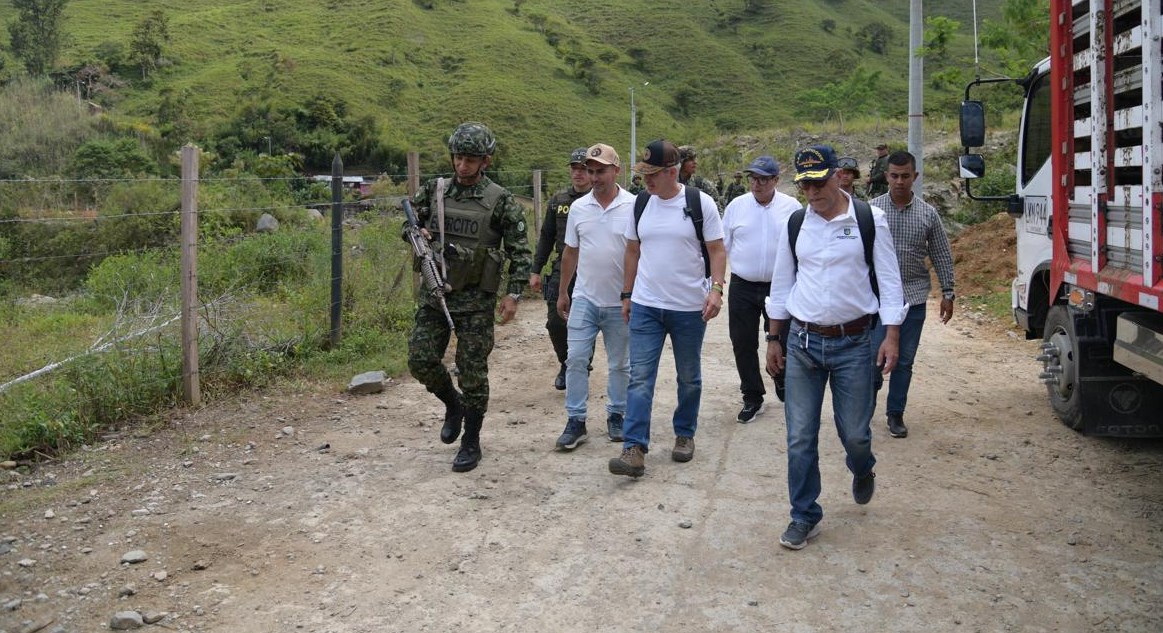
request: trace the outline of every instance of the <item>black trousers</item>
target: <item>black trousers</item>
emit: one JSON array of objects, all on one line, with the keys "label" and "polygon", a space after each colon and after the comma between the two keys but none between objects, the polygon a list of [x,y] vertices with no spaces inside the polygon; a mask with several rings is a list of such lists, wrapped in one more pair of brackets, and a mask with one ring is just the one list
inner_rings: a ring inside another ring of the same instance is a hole
[{"label": "black trousers", "polygon": [[[729,286],[728,306],[729,332],[744,403],[758,404],[763,402],[765,390],[759,355],[760,324],[764,333],[768,332],[769,320],[764,307],[764,303],[770,292],[770,282],[751,282],[732,273]],[[764,365],[766,357],[766,348],[764,347]]]}]

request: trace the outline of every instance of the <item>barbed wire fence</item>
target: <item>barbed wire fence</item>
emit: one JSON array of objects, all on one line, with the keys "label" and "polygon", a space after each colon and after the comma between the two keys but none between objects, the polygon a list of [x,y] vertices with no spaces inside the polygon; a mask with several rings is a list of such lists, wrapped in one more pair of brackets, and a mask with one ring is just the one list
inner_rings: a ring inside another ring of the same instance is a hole
[{"label": "barbed wire fence", "polygon": [[[77,391],[107,388],[118,397],[101,405],[132,413],[137,407],[130,392],[140,392],[141,401],[200,403],[202,382],[237,383],[307,344],[339,345],[345,316],[373,326],[407,328],[413,307],[410,251],[399,237],[396,210],[401,197],[414,195],[420,181],[418,162],[410,154],[408,174],[380,174],[380,180],[406,183],[406,192],[367,190],[366,178],[354,184],[344,176],[339,159],[330,179],[331,199],[281,203],[251,190],[277,186],[298,190],[318,182],[316,177],[199,177],[196,147],[183,148],[182,178],[28,179],[0,181],[0,290],[9,305],[3,307],[18,341],[0,365],[0,395],[63,370],[78,378],[92,356],[117,355],[114,363],[101,364]],[[488,172],[531,209],[530,243],[537,241],[546,195],[541,171]],[[51,327],[36,323],[47,314],[83,314],[87,327]],[[283,220],[277,233],[258,233],[253,229],[265,214]],[[96,209],[91,192],[98,189],[118,197],[118,204]],[[375,222],[375,232],[345,245],[343,237]],[[562,186],[568,186],[568,168],[547,172]],[[240,348],[248,353],[245,364],[230,360]],[[331,226],[325,235],[320,224],[330,214]],[[295,287],[288,276],[310,282]],[[353,200],[353,186],[363,195]],[[39,349],[18,345],[21,339]]]}]

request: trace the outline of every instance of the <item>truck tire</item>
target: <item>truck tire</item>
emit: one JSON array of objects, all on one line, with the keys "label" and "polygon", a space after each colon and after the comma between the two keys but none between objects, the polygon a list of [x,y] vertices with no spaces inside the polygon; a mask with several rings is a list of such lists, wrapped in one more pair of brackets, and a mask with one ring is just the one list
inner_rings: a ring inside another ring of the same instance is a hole
[{"label": "truck tire", "polygon": [[1072,316],[1065,305],[1055,305],[1048,310],[1043,331],[1043,360],[1050,404],[1057,417],[1068,427],[1077,431],[1083,430],[1081,381],[1077,361],[1079,357],[1079,347]]}]

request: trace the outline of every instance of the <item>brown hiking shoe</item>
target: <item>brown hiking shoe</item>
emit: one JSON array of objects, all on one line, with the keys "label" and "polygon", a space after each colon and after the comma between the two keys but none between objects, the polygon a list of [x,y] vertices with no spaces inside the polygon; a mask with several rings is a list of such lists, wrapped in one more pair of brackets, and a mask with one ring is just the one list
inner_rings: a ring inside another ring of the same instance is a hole
[{"label": "brown hiking shoe", "polygon": [[695,449],[693,438],[685,437],[676,437],[675,445],[672,451],[672,459],[677,462],[688,462],[693,458]]},{"label": "brown hiking shoe", "polygon": [[609,470],[612,474],[629,476],[636,478],[642,476],[645,470],[644,463],[644,453],[642,447],[637,445],[633,445],[628,448],[624,448],[620,457],[609,460]]}]

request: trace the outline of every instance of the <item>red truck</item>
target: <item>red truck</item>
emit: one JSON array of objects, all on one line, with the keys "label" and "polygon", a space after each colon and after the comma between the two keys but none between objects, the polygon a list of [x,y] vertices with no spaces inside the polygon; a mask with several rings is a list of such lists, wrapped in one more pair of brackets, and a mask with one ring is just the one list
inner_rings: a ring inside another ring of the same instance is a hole
[{"label": "red truck", "polygon": [[[961,172],[974,199],[1006,199],[1017,230],[1017,273],[1011,288],[1013,314],[1029,338],[1041,338],[1042,375],[1054,413],[1069,427],[1091,435],[1163,437],[1163,107],[1163,0],[1050,0],[1050,55],[1021,80],[980,80],[970,83],[961,110]],[[1025,96],[1017,149],[1015,193],[1009,196],[975,196],[970,181],[985,174],[985,157],[969,151],[985,144],[984,104],[969,97],[972,87],[999,81],[1011,81],[1023,87]]]}]

